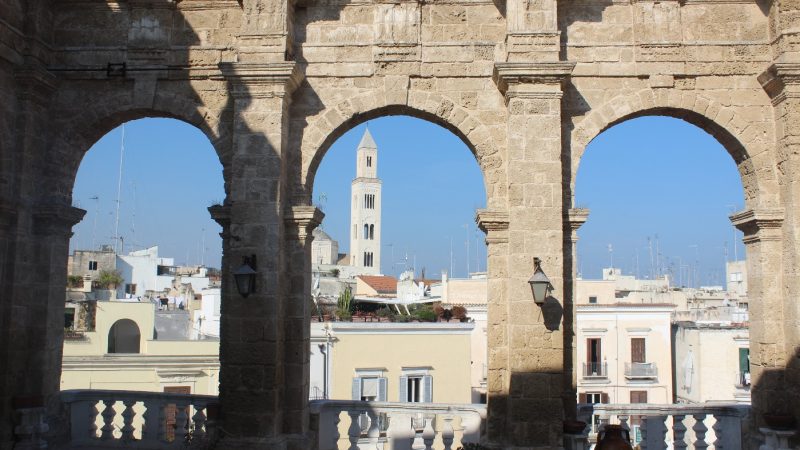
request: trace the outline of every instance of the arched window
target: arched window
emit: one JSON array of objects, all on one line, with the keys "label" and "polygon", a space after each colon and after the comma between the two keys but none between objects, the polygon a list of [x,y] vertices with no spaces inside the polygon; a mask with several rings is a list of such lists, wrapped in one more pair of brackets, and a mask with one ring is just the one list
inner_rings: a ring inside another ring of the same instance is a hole
[{"label": "arched window", "polygon": [[374,224],[373,224],[369,226],[369,238],[370,240],[374,240]]},{"label": "arched window", "polygon": [[141,337],[139,328],[135,322],[129,319],[121,319],[114,323],[109,331],[108,340],[108,353],[140,353],[140,341]]},{"label": "arched window", "polygon": [[369,228],[368,224],[364,224],[364,230],[363,239],[369,239]]}]

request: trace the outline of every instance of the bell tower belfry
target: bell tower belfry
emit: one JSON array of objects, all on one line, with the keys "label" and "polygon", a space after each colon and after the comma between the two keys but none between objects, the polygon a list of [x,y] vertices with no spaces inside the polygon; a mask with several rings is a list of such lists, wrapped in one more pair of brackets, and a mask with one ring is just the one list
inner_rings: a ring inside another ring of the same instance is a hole
[{"label": "bell tower belfry", "polygon": [[359,268],[362,274],[376,275],[381,273],[380,263],[381,241],[381,181],[377,176],[377,146],[367,128],[358,146],[356,164],[356,178],[352,181],[351,188],[352,199],[351,208],[351,236],[350,243],[351,265]]}]

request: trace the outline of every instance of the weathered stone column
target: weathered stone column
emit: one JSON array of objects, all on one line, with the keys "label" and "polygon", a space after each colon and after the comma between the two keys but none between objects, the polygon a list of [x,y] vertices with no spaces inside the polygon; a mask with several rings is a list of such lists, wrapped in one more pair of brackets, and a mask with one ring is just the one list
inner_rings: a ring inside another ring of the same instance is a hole
[{"label": "weathered stone column", "polygon": [[575,419],[577,412],[577,375],[578,367],[576,355],[576,333],[575,329],[577,324],[575,307],[576,301],[575,295],[576,291],[577,267],[576,267],[578,259],[577,255],[578,229],[587,221],[589,214],[589,210],[584,208],[570,208],[567,213],[564,234],[564,272],[570,275],[564,279],[564,294],[563,298],[564,312],[564,354],[565,374],[569,373],[572,376],[564,378],[564,390],[563,395],[566,418]]},{"label": "weathered stone column", "polygon": [[[229,224],[225,247],[221,310],[220,379],[221,427],[223,431],[219,448],[286,448],[288,440],[284,428],[284,415],[303,406],[287,404],[286,390],[286,328],[285,319],[290,299],[290,280],[285,270],[285,242],[284,213],[287,203],[287,196],[285,191],[288,124],[288,108],[291,95],[302,76],[293,62],[244,64],[230,62],[221,66],[223,74],[230,83],[234,129],[228,198],[225,203]],[[257,274],[255,292],[244,298],[237,292],[232,272],[243,263],[243,258],[255,256]]]},{"label": "weathered stone column", "polygon": [[[751,298],[751,369],[753,376],[752,398],[758,426],[763,424],[761,415],[766,412],[792,413],[800,423],[800,304],[797,300],[800,296],[800,62],[776,62],[758,77],[762,86],[771,98],[774,109],[776,137],[775,159],[778,193],[769,193],[778,196],[780,212],[756,209],[750,216],[733,216],[743,225],[736,225],[743,230],[746,226],[752,236],[744,238],[755,242],[747,247],[748,272],[754,264],[769,281],[754,298],[752,271],[748,276],[748,294]],[[781,241],[764,244],[765,227],[777,226],[782,227],[778,237]],[[798,61],[797,44],[780,46],[783,51],[792,50],[779,58]],[[755,259],[749,251],[759,245],[759,257]],[[796,7],[780,1],[781,7],[795,8],[792,17],[797,15]],[[764,330],[753,320],[763,320]],[[794,31],[790,31],[791,42],[795,42]],[[754,334],[763,334],[758,342]],[[755,370],[761,373],[761,379]]]},{"label": "weathered stone column", "polygon": [[787,338],[785,334],[786,309],[783,294],[782,258],[784,210],[779,209],[745,210],[730,217],[733,225],[743,232],[747,258],[750,335],[750,366],[752,381],[751,396],[755,419],[761,424],[763,412],[783,410],[788,412],[791,400],[787,395],[784,373],[787,364],[786,351]]},{"label": "weathered stone column", "polygon": [[284,324],[286,329],[285,344],[285,392],[287,409],[284,413],[284,433],[299,437],[290,443],[296,448],[302,447],[303,443],[299,436],[308,431],[308,410],[310,367],[310,310],[312,301],[311,296],[311,250],[312,232],[322,221],[324,214],[314,206],[294,206],[286,211],[285,218],[286,233],[287,237],[285,242],[287,259],[286,271],[290,281],[290,288]]},{"label": "weathered stone column", "polygon": [[[507,302],[508,308],[507,337],[509,346],[507,367],[510,376],[504,389],[508,397],[505,407],[505,430],[489,437],[493,443],[524,448],[557,448],[562,446],[562,427],[566,414],[564,408],[565,379],[571,381],[572,373],[566,373],[564,321],[571,321],[571,317],[564,317],[564,279],[573,275],[565,272],[564,223],[567,207],[562,198],[561,115],[562,84],[575,64],[560,62],[508,62],[495,64],[495,79],[499,88],[505,95],[509,111],[507,176],[509,205]],[[542,268],[556,289],[543,305],[535,305],[528,281],[534,270],[534,256],[542,259]]]},{"label": "weathered stone column", "polygon": [[488,360],[487,389],[488,396],[487,431],[491,442],[501,442],[507,423],[506,417],[509,403],[508,392],[510,373],[508,362],[509,356],[508,322],[509,316],[507,288],[508,270],[508,213],[494,210],[479,210],[476,215],[476,221],[480,229],[486,234],[487,254],[487,273],[488,277],[487,288],[488,317],[487,356]]}]

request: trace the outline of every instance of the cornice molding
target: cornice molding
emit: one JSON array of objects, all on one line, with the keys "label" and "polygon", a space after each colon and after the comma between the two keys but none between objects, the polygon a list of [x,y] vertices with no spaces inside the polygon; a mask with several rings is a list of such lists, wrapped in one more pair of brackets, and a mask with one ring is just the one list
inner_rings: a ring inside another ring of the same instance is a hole
[{"label": "cornice molding", "polygon": [[787,92],[787,87],[792,86],[800,88],[800,63],[777,62],[772,64],[764,71],[757,78],[762,87],[772,100],[773,105],[777,105],[787,98],[796,98],[800,96],[797,92]]},{"label": "cornice molding", "polygon": [[63,236],[68,238],[72,236],[72,227],[81,221],[86,213],[85,210],[71,206],[59,204],[41,204],[34,207],[33,218],[33,229],[35,234],[43,236]]},{"label": "cornice molding", "polygon": [[325,215],[321,210],[313,206],[292,206],[284,217],[284,221],[289,239],[304,241],[308,238],[316,227],[320,225]]},{"label": "cornice molding", "polygon": [[478,226],[486,235],[486,243],[491,244],[508,243],[509,213],[509,212],[485,209],[481,209],[476,212],[475,219]]},{"label": "cornice molding", "polygon": [[781,230],[784,219],[784,210],[781,208],[773,208],[771,209],[749,209],[733,214],[729,217],[733,225],[744,234],[743,242],[746,244],[761,242],[780,241],[782,236]]},{"label": "cornice molding", "polygon": [[231,93],[238,98],[265,98],[290,96],[303,80],[304,76],[298,65],[294,62],[256,63],[236,63],[226,62],[219,65],[223,77],[232,83]]},{"label": "cornice molding", "polygon": [[[562,84],[571,74],[575,66],[574,62],[555,61],[557,62],[495,62],[493,78],[500,91],[505,97],[507,102],[510,98],[562,98]],[[538,87],[546,88],[533,90],[529,87]],[[521,89],[522,85],[529,89]]]}]

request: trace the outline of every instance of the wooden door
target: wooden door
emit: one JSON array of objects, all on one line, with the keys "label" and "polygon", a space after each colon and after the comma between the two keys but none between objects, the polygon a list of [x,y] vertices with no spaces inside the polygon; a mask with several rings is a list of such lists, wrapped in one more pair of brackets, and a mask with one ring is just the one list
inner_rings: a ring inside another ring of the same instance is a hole
[{"label": "wooden door", "polygon": [[631,363],[646,363],[645,342],[645,338],[631,338]]},{"label": "wooden door", "polygon": [[[165,437],[168,442],[171,442],[175,440],[175,431],[178,425],[177,422],[177,408],[175,404],[167,404],[164,409],[165,431]],[[191,394],[191,386],[171,386],[169,387],[164,387],[164,393]],[[187,405],[185,412],[187,419],[187,423],[183,424],[179,426],[188,426],[189,408]]]}]

